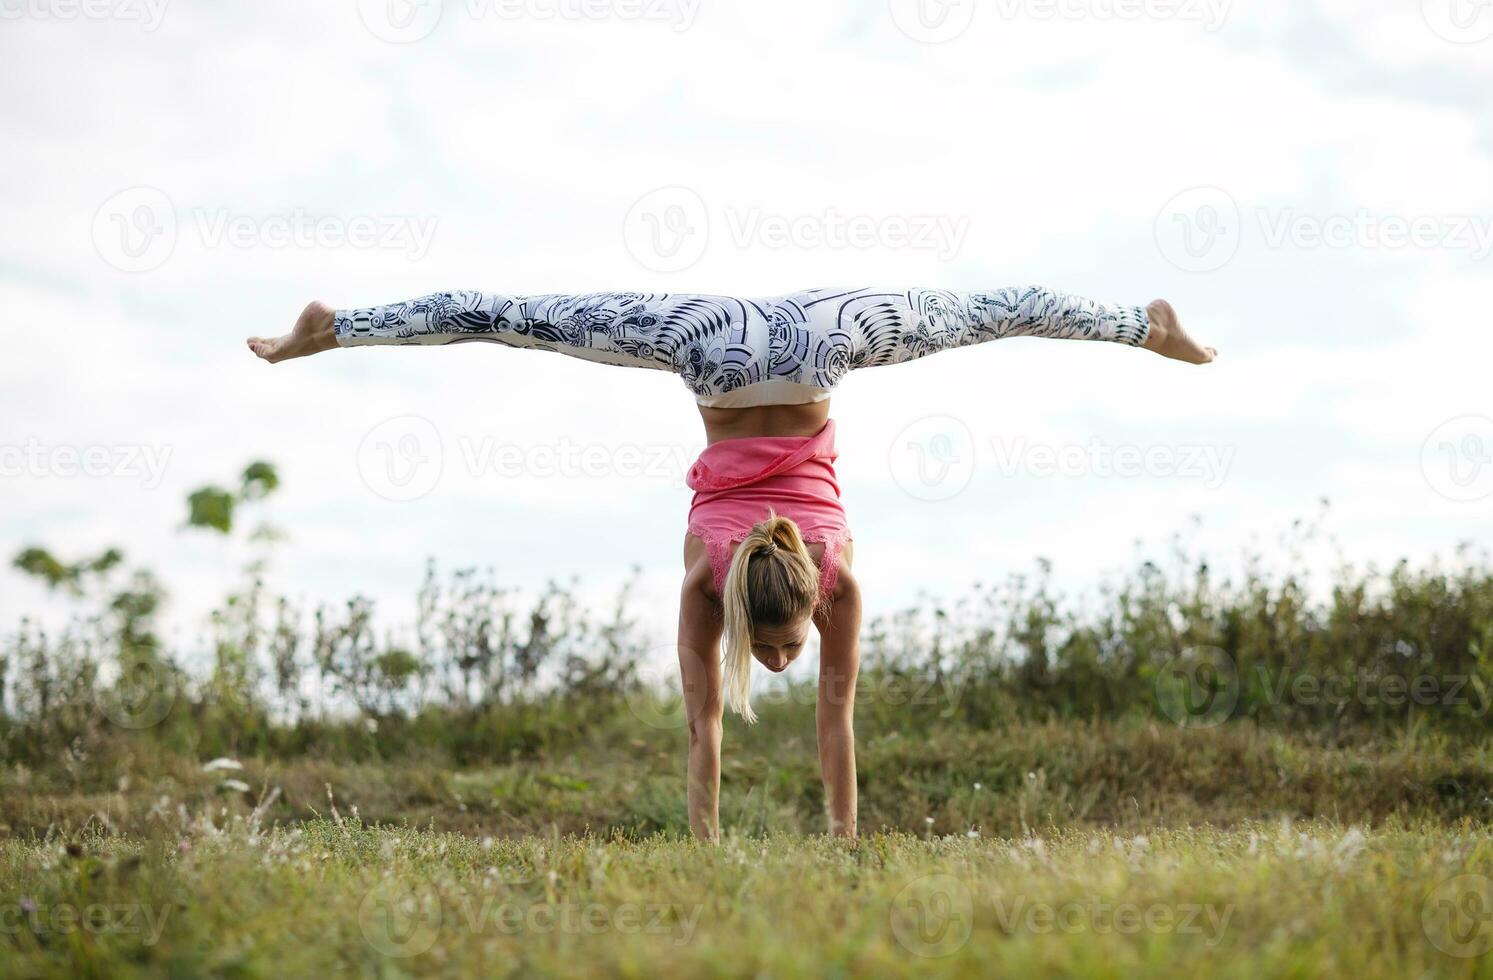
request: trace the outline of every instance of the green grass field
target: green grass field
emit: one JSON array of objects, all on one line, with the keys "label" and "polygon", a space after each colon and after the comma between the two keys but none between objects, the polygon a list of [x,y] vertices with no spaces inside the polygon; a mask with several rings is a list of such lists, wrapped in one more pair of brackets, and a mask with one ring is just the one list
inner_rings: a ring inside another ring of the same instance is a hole
[{"label": "green grass field", "polygon": [[1409,733],[1331,739],[1234,723],[1201,730],[1149,723],[1019,723],[984,732],[939,725],[899,731],[867,722],[861,735],[863,838],[854,844],[824,839],[807,706],[768,706],[757,728],[728,727],[721,806],[728,839],[718,848],[691,841],[684,818],[681,733],[623,715],[581,739],[502,764],[457,765],[436,756],[355,763],[309,757],[242,759],[242,769],[218,769],[133,739],[107,738],[40,768],[11,764],[0,775],[0,976],[620,975],[625,976],[975,975],[982,976],[1493,976],[1493,847],[1488,740]]},{"label": "green grass field", "polygon": [[1388,827],[1368,832],[1326,823],[1245,825],[1230,831],[1191,829],[1132,835],[1087,830],[1009,839],[962,836],[873,835],[852,844],[796,836],[730,837],[718,848],[676,838],[533,837],[511,840],[365,826],[345,816],[262,832],[246,820],[176,845],[101,838],[0,845],[6,900],[6,976],[251,976],[400,975],[839,976],[1225,976],[1485,977],[1493,974],[1493,845],[1485,834],[1448,828]]},{"label": "green grass field", "polygon": [[[257,564],[214,613],[211,651],[174,649],[160,638],[164,586],[113,551],[69,561],[30,547],[14,565],[78,608],[62,631],[27,622],[0,638],[0,977],[633,976],[1493,977],[1493,560],[1468,552],[1451,565],[1338,570],[1326,591],[1249,561],[1242,579],[1223,579],[1185,551],[1141,566],[1079,605],[1052,591],[1045,569],[946,603],[891,612],[866,624],[856,710],[860,840],[827,840],[816,752],[812,674],[756,695],[760,725],[726,719],[720,804],[725,843],[707,847],[690,839],[685,808],[685,730],[672,667],[631,617],[625,588],[614,610],[581,603],[561,586],[522,603],[480,573],[427,577],[410,646],[388,640],[365,599],[308,611],[269,590]],[[208,487],[191,497],[191,525],[229,533],[233,509],[273,490],[274,472],[257,463],[238,493]]]}]

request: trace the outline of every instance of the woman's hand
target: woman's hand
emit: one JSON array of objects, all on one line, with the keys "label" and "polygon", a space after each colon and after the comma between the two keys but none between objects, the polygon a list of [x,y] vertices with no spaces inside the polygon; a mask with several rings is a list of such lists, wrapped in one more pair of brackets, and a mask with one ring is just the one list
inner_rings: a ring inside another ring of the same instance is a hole
[{"label": "woman's hand", "polygon": [[862,612],[859,588],[849,568],[849,548],[847,544],[831,605],[825,614],[815,617],[821,638],[819,690],[816,721],[822,778],[825,786],[830,833],[835,836],[855,837],[857,833],[857,787],[853,722],[855,694],[859,663],[858,639]]}]

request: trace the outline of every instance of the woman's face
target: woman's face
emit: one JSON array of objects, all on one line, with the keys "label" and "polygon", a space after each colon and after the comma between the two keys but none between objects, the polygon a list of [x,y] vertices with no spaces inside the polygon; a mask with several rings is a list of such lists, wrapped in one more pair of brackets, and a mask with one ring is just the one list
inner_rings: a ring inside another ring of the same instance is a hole
[{"label": "woman's face", "polygon": [[811,617],[806,617],[797,623],[782,627],[759,626],[754,631],[752,641],[752,652],[757,661],[774,673],[780,673],[799,656],[806,642]]}]

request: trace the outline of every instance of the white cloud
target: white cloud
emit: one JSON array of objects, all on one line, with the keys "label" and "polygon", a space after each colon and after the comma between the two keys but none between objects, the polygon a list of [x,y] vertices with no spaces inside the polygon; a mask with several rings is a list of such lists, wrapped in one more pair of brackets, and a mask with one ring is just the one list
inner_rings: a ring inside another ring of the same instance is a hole
[{"label": "white cloud", "polygon": [[[242,336],[282,330],[308,298],[367,305],[454,286],[525,292],[634,288],[763,294],[834,282],[976,287],[1032,281],[1137,304],[1166,294],[1225,359],[1195,371],[1122,349],[1017,341],[854,376],[837,397],[844,482],[873,599],[887,604],[930,582],[953,588],[997,559],[1015,568],[1049,552],[1077,579],[1124,557],[1134,536],[1158,541],[1193,509],[1210,515],[1210,541],[1270,532],[1330,495],[1350,545],[1370,553],[1443,551],[1469,525],[1468,511],[1424,499],[1418,447],[1440,420],[1478,409],[1488,357],[1486,264],[1463,251],[1268,247],[1257,215],[1489,215],[1493,171],[1484,116],[1436,86],[1485,84],[1487,45],[1453,45],[1431,31],[1413,3],[1234,4],[1217,33],[1190,22],[1036,17],[1030,4],[985,5],[965,35],[942,46],[911,43],[877,4],[703,4],[688,27],[622,18],[469,18],[455,1],[427,40],[387,44],[362,27],[354,3],[322,7],[277,0],[242,10],[173,2],[155,32],[124,21],[8,20],[0,49],[12,87],[0,114],[8,151],[0,161],[0,308],[6,309],[1,445],[164,447],[171,453],[159,488],[122,476],[25,475],[4,481],[3,546],[43,541],[70,555],[115,542],[180,585],[183,616],[220,594],[245,556],[233,546],[176,533],[190,489],[231,478],[251,458],[275,460],[287,481],[274,512],[294,533],[276,573],[299,595],[409,594],[428,553],[454,565],[499,561],[512,582],[581,573],[600,590],[636,560],[656,585],[675,575],[686,494],[672,475],[616,473],[628,448],[688,456],[704,439],[678,379],[478,345],[439,351],[355,351],[269,370],[241,351]],[[1215,445],[1238,454],[1230,480],[1213,494],[1186,483],[1065,480],[1057,510],[1039,482],[977,474],[977,488],[931,514],[908,506],[886,468],[887,439],[912,419],[937,412],[965,418],[983,441],[1013,433],[1049,444]],[[969,224],[953,257],[924,250],[786,247],[732,239],[730,221],[750,211],[799,219],[834,211],[857,216],[935,215]],[[1157,250],[1152,222],[1174,194],[1202,184],[1225,188],[1245,211],[1239,257],[1213,274],[1182,273]],[[671,183],[694,188],[708,206],[713,236],[700,264],[679,274],[652,273],[627,254],[622,219],[638,196]],[[447,470],[429,499],[396,506],[370,492],[357,467],[359,443],[382,421],[406,414],[428,419],[445,438]],[[296,214],[348,223],[357,218],[431,221],[429,250],[216,244],[202,229],[228,219],[258,231]],[[161,189],[175,207],[176,245],[160,267],[132,274],[110,266],[92,223],[105,200],[136,184]],[[601,453],[600,472],[545,471],[535,454],[567,446]],[[503,448],[525,464],[504,476],[466,462]],[[0,612],[14,619],[35,597],[6,587]]]}]

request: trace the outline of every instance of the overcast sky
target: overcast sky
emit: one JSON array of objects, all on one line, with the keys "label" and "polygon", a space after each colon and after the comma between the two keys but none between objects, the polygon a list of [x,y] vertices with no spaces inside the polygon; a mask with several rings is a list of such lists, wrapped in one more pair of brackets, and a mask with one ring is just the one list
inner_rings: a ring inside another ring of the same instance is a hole
[{"label": "overcast sky", "polygon": [[[173,588],[172,620],[187,632],[232,582],[245,547],[182,531],[186,492],[266,458],[286,481],[268,514],[290,533],[272,572],[277,588],[310,600],[378,596],[391,624],[409,617],[425,563],[493,566],[501,583],[522,588],[573,575],[604,596],[640,565],[658,623],[671,623],[688,492],[682,475],[704,436],[680,379],[488,345],[342,351],[270,369],[242,349],[245,335],[283,332],[307,300],[365,306],[455,287],[518,293],[623,289],[772,295],[818,285],[915,285],[973,289],[1032,283],[1128,304],[1167,296],[1221,361],[1195,369],[1114,345],[1015,339],[850,376],[835,397],[841,477],[871,614],[926,592],[951,596],[1049,557],[1075,593],[1187,528],[1223,562],[1332,502],[1328,526],[1350,560],[1424,562],[1493,532],[1493,4],[1456,0],[814,0],[466,0],[214,3],[177,0],[0,0],[0,217],[0,468],[2,557],[39,543],[72,560],[115,544]],[[47,608],[37,586],[0,572],[0,618]]]}]

